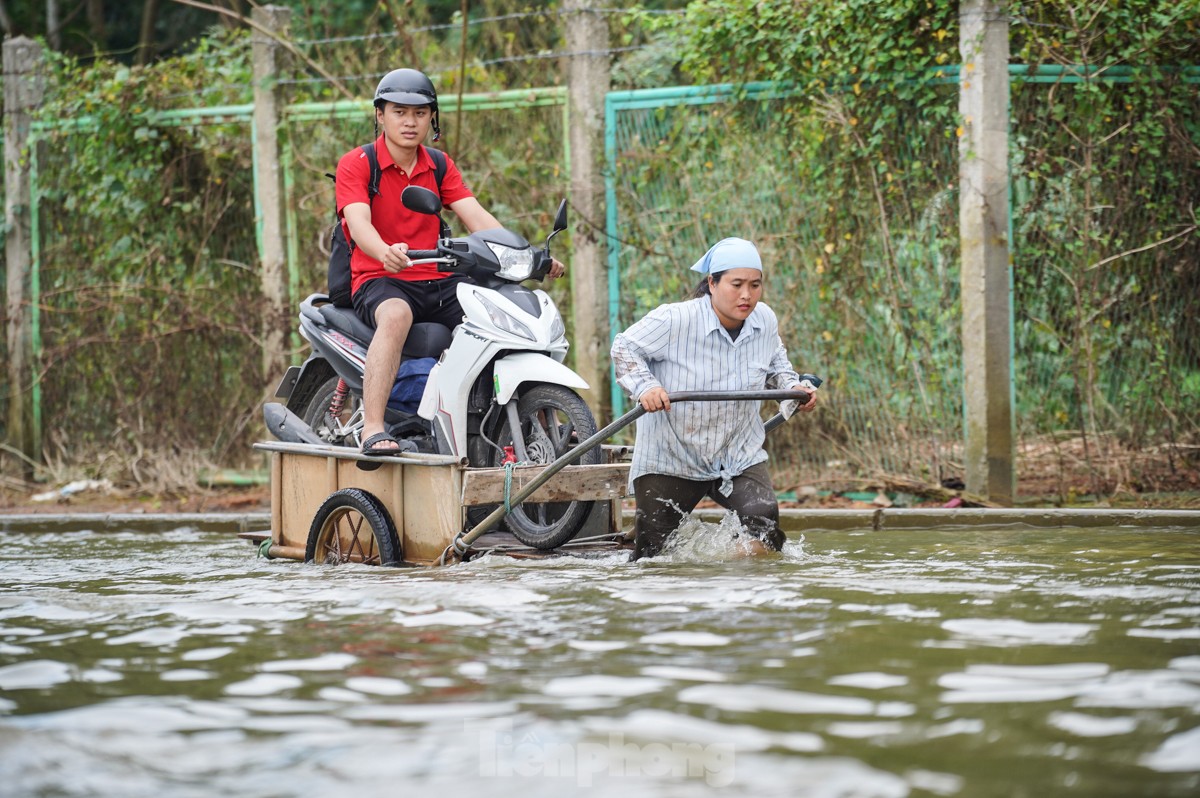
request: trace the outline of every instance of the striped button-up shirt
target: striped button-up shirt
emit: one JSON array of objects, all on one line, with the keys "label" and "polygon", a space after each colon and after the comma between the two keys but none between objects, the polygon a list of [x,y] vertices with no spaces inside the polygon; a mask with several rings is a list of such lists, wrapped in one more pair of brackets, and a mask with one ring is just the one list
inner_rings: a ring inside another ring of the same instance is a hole
[{"label": "striped button-up shirt", "polygon": [[[680,391],[746,391],[793,388],[801,381],[790,363],[779,333],[776,314],[761,301],[745,322],[735,340],[721,325],[708,295],[685,302],[661,305],[615,338],[611,351],[618,382],[636,400],[651,387],[662,386],[668,393]],[[662,474],[694,480],[722,479],[721,494],[732,491],[732,478],[768,458],[763,446],[765,434],[758,401],[690,402],[673,404],[668,411],[648,413],[639,418],[629,483],[644,474]]]}]

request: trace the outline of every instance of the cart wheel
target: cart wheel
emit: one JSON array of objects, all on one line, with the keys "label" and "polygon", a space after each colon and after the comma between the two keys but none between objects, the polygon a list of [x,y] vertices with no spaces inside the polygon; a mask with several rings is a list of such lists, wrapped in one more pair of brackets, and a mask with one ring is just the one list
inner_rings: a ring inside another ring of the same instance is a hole
[{"label": "cart wheel", "polygon": [[402,564],[402,550],[394,525],[386,509],[378,499],[368,492],[355,488],[346,488],[333,493],[319,508],[310,527],[304,561],[331,564],[354,562],[373,565],[398,566]]}]

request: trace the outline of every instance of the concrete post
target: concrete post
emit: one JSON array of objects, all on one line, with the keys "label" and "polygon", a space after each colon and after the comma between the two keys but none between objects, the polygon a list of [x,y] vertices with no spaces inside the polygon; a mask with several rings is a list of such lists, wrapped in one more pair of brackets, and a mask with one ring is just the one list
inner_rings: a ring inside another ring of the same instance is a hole
[{"label": "concrete post", "polygon": [[569,120],[571,232],[573,251],[568,273],[571,281],[571,317],[573,321],[573,350],[575,369],[591,386],[584,397],[599,419],[609,416],[609,335],[607,327],[607,252],[602,238],[605,218],[603,169],[604,157],[604,103],[611,84],[608,23],[604,16],[591,10],[591,0],[566,0],[564,7],[568,56],[566,68],[568,88]]},{"label": "concrete post", "polygon": [[[278,378],[287,365],[286,348],[291,317],[286,262],[286,249],[279,138],[280,114],[284,101],[278,80],[285,67],[285,50],[276,39],[256,28],[252,38],[252,61],[254,88],[254,163],[259,255],[261,264],[261,289],[263,300],[263,347],[262,378],[265,386]],[[290,19],[291,9],[270,5],[253,8],[252,20],[264,29],[285,37]]]},{"label": "concrete post", "polygon": [[7,233],[5,247],[6,273],[6,293],[5,297],[8,405],[6,444],[29,459],[7,470],[27,478],[32,476],[32,462],[41,460],[34,406],[34,364],[31,295],[32,255],[30,167],[28,153],[32,113],[42,103],[44,91],[42,69],[44,56],[40,45],[25,36],[3,42],[5,215]]},{"label": "concrete post", "polygon": [[965,427],[965,480],[967,490],[1002,504],[1011,504],[1015,496],[1015,434],[1012,373],[1012,292],[1008,184],[1008,21],[998,0],[960,0],[960,110],[963,131],[960,141],[960,218]]}]

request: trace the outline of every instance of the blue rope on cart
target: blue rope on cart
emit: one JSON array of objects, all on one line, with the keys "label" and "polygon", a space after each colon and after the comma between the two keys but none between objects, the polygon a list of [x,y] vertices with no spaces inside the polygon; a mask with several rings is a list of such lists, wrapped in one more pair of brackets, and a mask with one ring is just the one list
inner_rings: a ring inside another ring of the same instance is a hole
[{"label": "blue rope on cart", "polygon": [[510,501],[511,495],[511,489],[513,470],[517,463],[510,462],[505,464],[504,500],[504,505],[506,513],[511,512],[511,505]]},{"label": "blue rope on cart", "polygon": [[506,514],[512,511],[511,501],[513,469],[519,466],[531,465],[531,461],[521,461],[505,463],[504,504]]}]

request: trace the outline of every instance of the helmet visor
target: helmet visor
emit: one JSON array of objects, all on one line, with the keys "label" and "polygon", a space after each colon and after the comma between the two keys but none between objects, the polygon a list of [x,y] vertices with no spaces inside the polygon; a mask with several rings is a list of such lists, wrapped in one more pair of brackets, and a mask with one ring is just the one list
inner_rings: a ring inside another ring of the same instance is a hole
[{"label": "helmet visor", "polygon": [[376,93],[375,102],[390,102],[407,106],[417,106],[436,105],[436,96],[424,91],[414,91],[407,87],[392,87],[382,86]]}]

